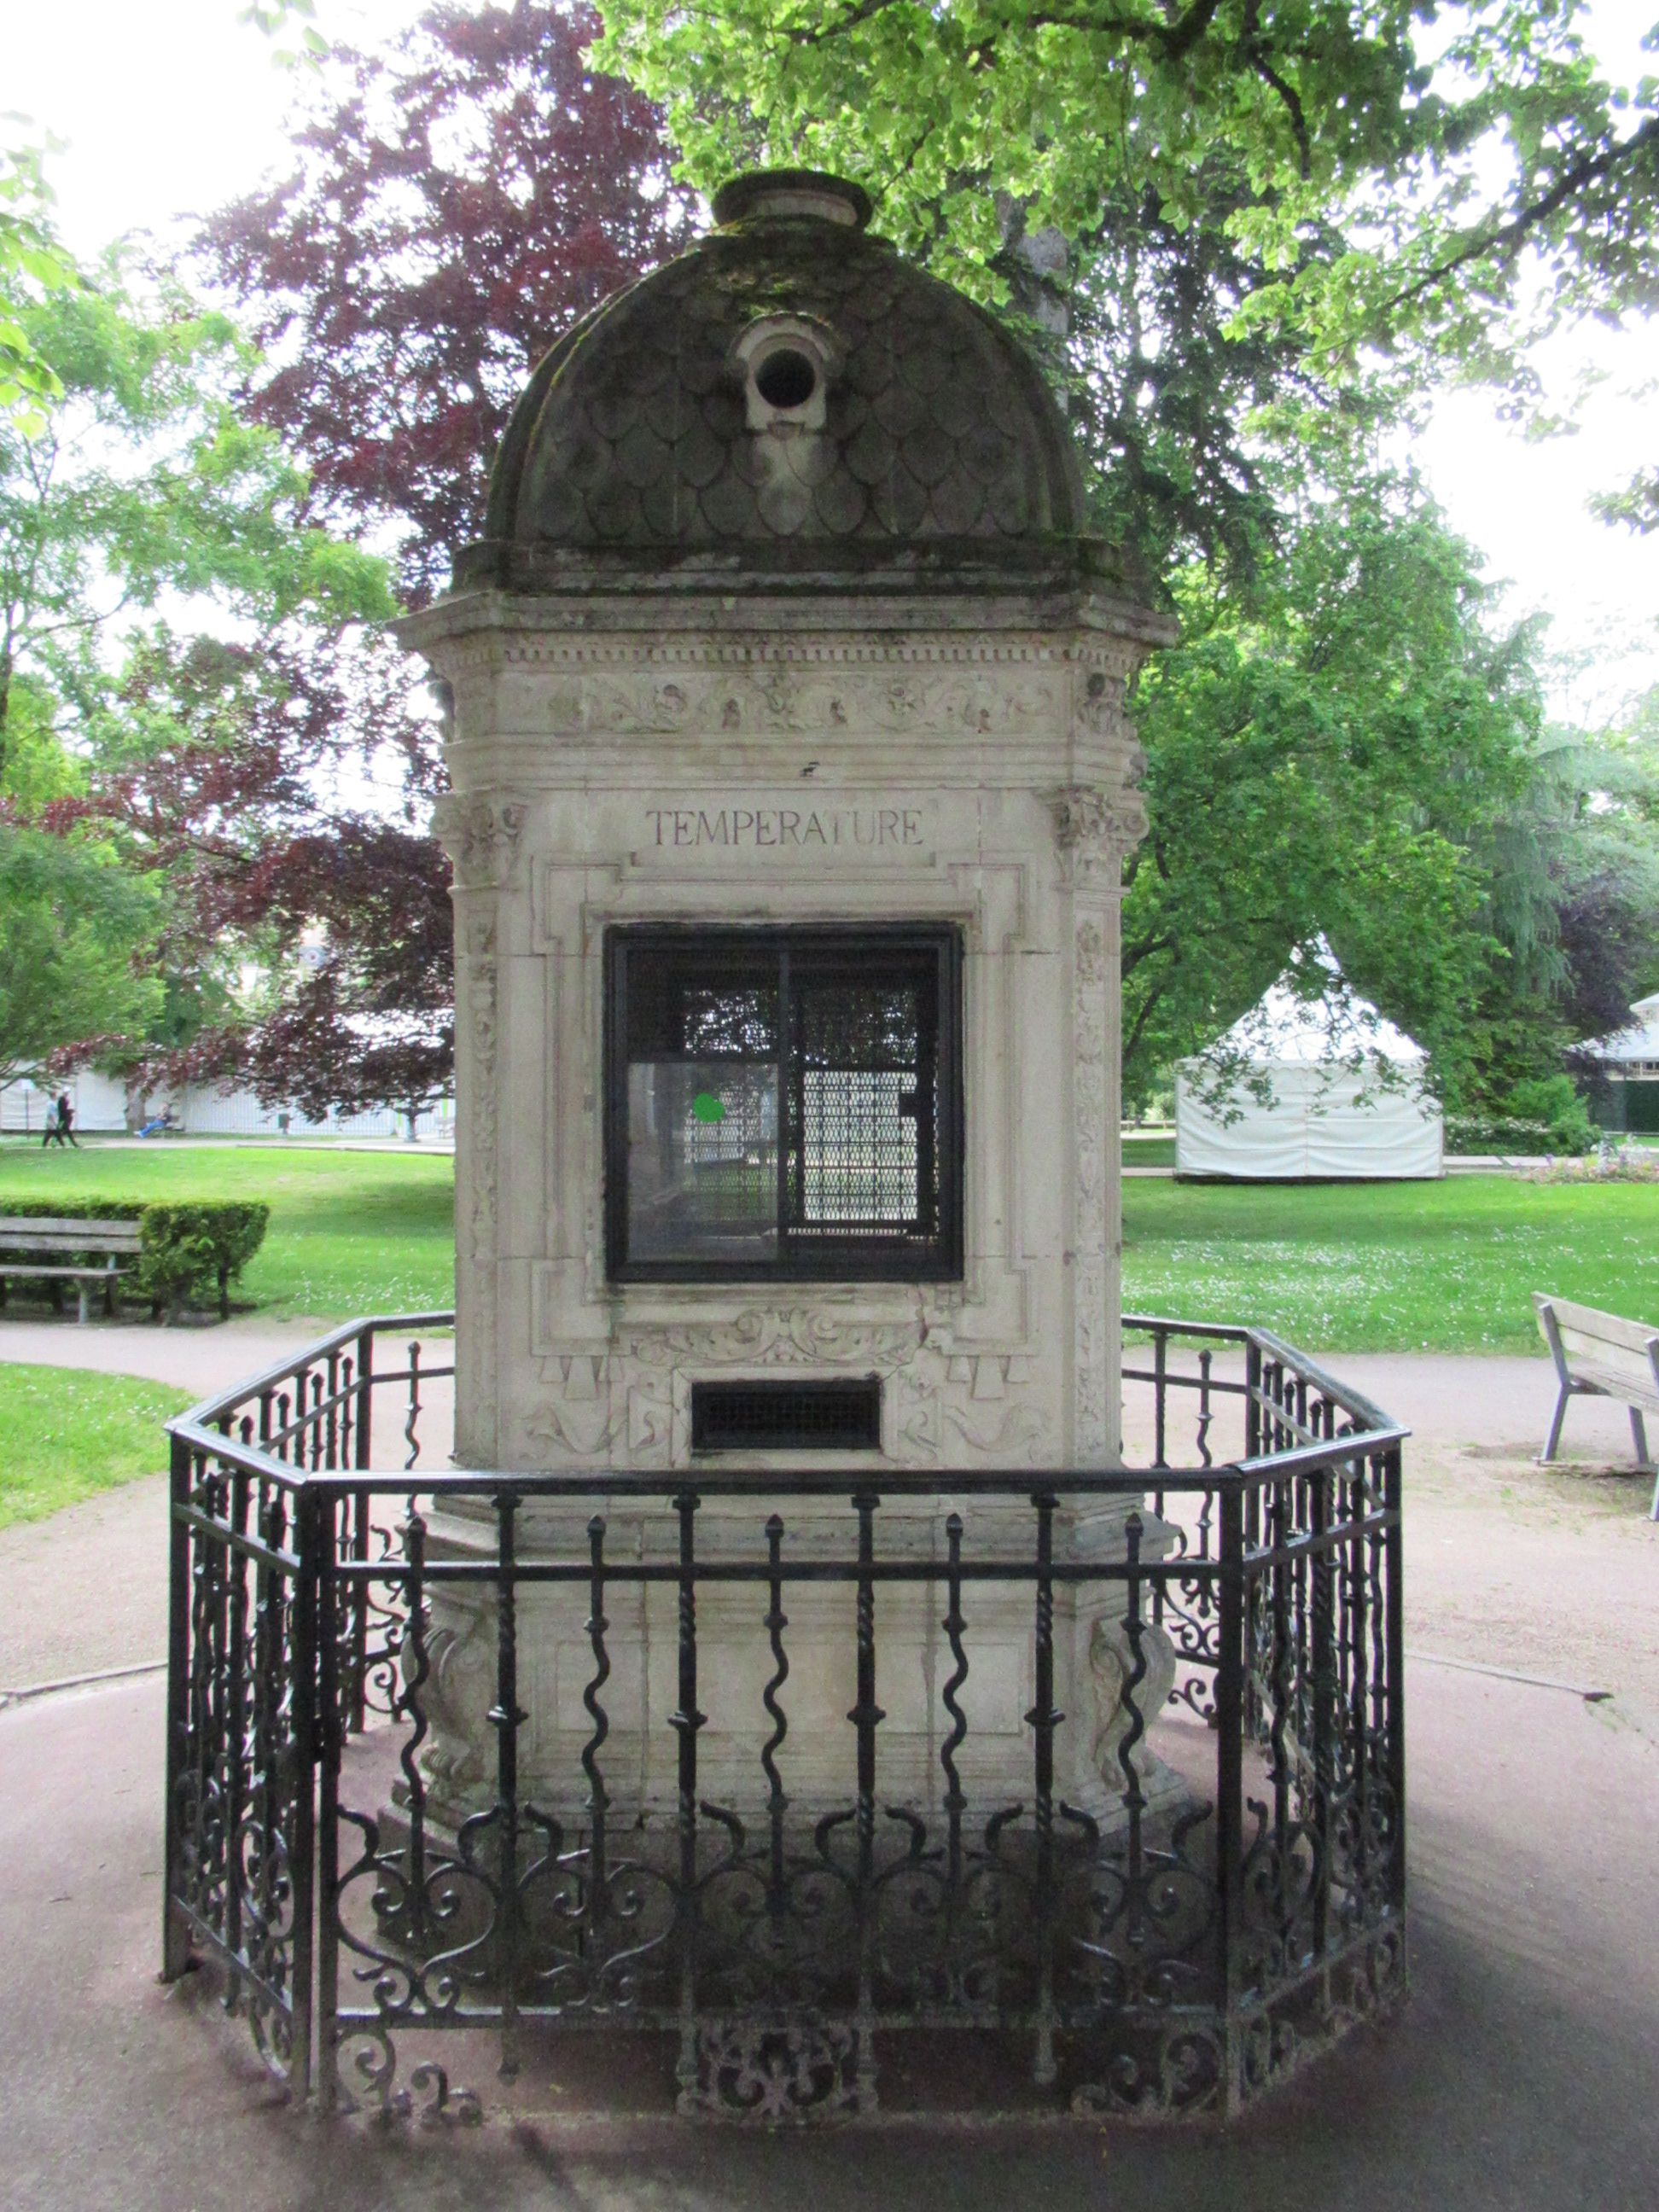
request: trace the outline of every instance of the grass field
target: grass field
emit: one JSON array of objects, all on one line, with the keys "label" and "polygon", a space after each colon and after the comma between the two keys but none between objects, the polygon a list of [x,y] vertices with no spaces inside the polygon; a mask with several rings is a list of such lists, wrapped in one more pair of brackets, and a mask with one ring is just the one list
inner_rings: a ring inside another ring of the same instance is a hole
[{"label": "grass field", "polygon": [[0,1363],[0,1526],[40,1518],[128,1480],[164,1470],[167,1451],[161,1425],[191,1403],[189,1393],[150,1382],[54,1367]]},{"label": "grass field", "polygon": [[[1659,1186],[1615,1183],[1571,1188],[1479,1175],[1431,1183],[1243,1188],[1135,1180],[1125,1185],[1125,1300],[1128,1307],[1192,1320],[1256,1321],[1307,1350],[1540,1351],[1529,1295],[1540,1289],[1659,1323]],[[10,1142],[0,1147],[0,1194],[50,1205],[54,1195],[266,1198],[273,1207],[270,1230],[236,1295],[272,1316],[338,1320],[360,1313],[448,1306],[453,1294],[452,1162],[443,1156],[275,1148],[87,1148],[75,1155]]]},{"label": "grass field", "polygon": [[1541,1352],[1529,1294],[1540,1290],[1659,1324],[1659,1185],[1547,1185],[1493,1176],[1468,1176],[1431,1183],[1237,1188],[1134,1181],[1124,1186],[1126,1307],[1195,1320],[1251,1321],[1270,1328],[1304,1350]]},{"label": "grass field", "polygon": [[273,1211],[264,1241],[232,1297],[275,1318],[344,1319],[359,1313],[448,1307],[453,1297],[453,1161],[447,1156],[262,1147],[100,1147],[92,1139],[77,1152],[10,1140],[0,1146],[0,1196],[50,1206],[54,1197],[265,1200]]}]

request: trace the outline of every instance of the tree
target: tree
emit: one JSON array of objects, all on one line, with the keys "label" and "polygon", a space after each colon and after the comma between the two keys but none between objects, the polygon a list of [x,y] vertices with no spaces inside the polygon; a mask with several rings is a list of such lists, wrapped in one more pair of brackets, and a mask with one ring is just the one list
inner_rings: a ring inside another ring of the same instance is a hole
[{"label": "tree", "polygon": [[1257,613],[1247,617],[1196,568],[1178,580],[1184,640],[1151,665],[1137,696],[1152,829],[1128,865],[1123,926],[1126,1094],[1142,1098],[1170,1061],[1206,1045],[1256,1000],[1295,946],[1325,933],[1352,983],[1425,1044],[1441,1087],[1454,1097],[1479,1073],[1483,996],[1507,955],[1492,916],[1492,872],[1478,851],[1483,836],[1515,807],[1533,777],[1541,704],[1527,633],[1492,634],[1474,558],[1410,483],[1352,481],[1340,496],[1308,499],[1263,582]]},{"label": "tree", "polygon": [[514,0],[511,6],[434,5],[383,55],[338,49],[323,70],[295,141],[300,162],[286,181],[228,208],[207,225],[200,245],[205,265],[246,303],[272,365],[249,380],[251,413],[303,456],[312,473],[314,511],[352,529],[386,528],[396,544],[404,600],[422,605],[447,582],[449,560],[479,526],[490,455],[532,366],[562,331],[613,290],[678,249],[689,236],[690,201],[670,185],[658,112],[649,102],[587,68],[582,49],[598,26],[585,11],[549,0]]},{"label": "tree", "polygon": [[[173,279],[156,276],[142,289],[115,256],[25,309],[26,337],[55,388],[33,434],[0,418],[0,787],[8,854],[9,1054],[27,1059],[79,1042],[131,1061],[227,1010],[237,956],[200,903],[204,848],[216,841],[222,869],[252,864],[284,811],[295,819],[314,805],[296,715],[295,669],[391,612],[384,563],[298,521],[307,480],[268,432],[240,420],[229,395],[252,357],[226,317],[203,313]],[[165,830],[187,787],[193,792],[193,839]]]},{"label": "tree", "polygon": [[62,1047],[107,1033],[140,1032],[161,1006],[161,987],[139,963],[156,927],[156,887],[129,873],[108,851],[0,821],[0,1088],[31,1071]]},{"label": "tree", "polygon": [[[606,30],[595,58],[662,100],[690,177],[707,186],[759,156],[847,170],[878,194],[885,228],[913,251],[938,252],[956,281],[987,290],[1000,244],[992,193],[1001,190],[1073,241],[1089,238],[1112,197],[1151,195],[1182,229],[1208,221],[1218,169],[1237,191],[1225,228],[1267,273],[1240,314],[1292,319],[1316,350],[1344,354],[1363,341],[1488,349],[1495,315],[1513,306],[1527,257],[1550,278],[1540,313],[1585,313],[1643,298],[1659,270],[1659,87],[1623,100],[1596,77],[1580,39],[1581,0],[1462,0],[1431,11],[1417,0],[1386,0],[1357,11],[1345,0],[721,0],[690,10],[673,0],[604,0]],[[1307,255],[1306,227],[1336,222],[1352,234],[1339,256]]]},{"label": "tree", "polygon": [[233,409],[229,387],[251,361],[246,346],[225,316],[201,312],[172,279],[157,277],[150,299],[137,298],[117,256],[70,290],[49,295],[22,315],[29,343],[59,388],[32,435],[0,417],[0,769],[3,769],[12,687],[18,673],[31,673],[56,702],[60,730],[84,734],[109,693],[126,637],[140,615],[176,623],[181,602],[200,619],[269,628],[302,614],[335,625],[390,613],[382,564],[312,528],[295,527],[307,481],[269,432],[246,424]]},{"label": "tree", "polygon": [[[567,324],[678,246],[689,233],[689,200],[671,187],[655,110],[583,63],[593,19],[545,0],[516,0],[512,7],[434,6],[384,55],[337,51],[319,76],[296,138],[299,165],[285,182],[216,216],[200,240],[204,264],[245,302],[270,356],[246,374],[247,411],[307,461],[312,516],[395,547],[404,599],[421,605],[445,583],[452,554],[478,527],[492,450],[533,363]],[[256,855],[231,846],[190,750],[106,793],[128,834],[167,842],[191,875],[185,924],[198,945],[224,934],[261,952],[270,980],[252,1016],[211,1024],[169,1070],[250,1082],[265,1097],[322,1108],[416,1103],[448,1083],[453,1060],[453,947],[447,861],[423,830],[427,806],[443,782],[435,725],[411,693],[408,665],[379,647],[282,662],[287,708],[237,706],[243,822],[267,823]],[[396,760],[405,802],[394,822],[320,796],[378,751]],[[174,690],[174,674],[155,666],[146,713]],[[295,776],[310,805],[291,803]]]}]

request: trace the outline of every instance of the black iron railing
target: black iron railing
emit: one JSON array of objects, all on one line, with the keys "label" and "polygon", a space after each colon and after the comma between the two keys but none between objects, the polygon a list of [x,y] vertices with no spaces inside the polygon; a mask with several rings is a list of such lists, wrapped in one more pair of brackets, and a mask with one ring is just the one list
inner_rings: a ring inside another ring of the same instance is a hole
[{"label": "black iron railing", "polygon": [[[1038,2088],[1086,2109],[1154,2116],[1235,2111],[1405,1987],[1399,1426],[1266,1333],[1133,1318],[1127,1397],[1151,1393],[1152,1463],[1130,1474],[848,1472],[516,1474],[420,1469],[422,1397],[452,1370],[435,1314],[359,1323],[173,1425],[165,1972],[213,1959],[259,2046],[294,2091],[325,2106],[471,2117],[477,2100],[449,2077],[485,2034],[511,2075],[557,2030],[647,2031],[672,2039],[679,2106],[782,2121],[874,2105],[878,2036],[956,2031],[1017,2041]],[[988,1713],[1012,1664],[1030,1706],[990,1757]],[[394,1415],[401,1471],[373,1468],[375,1401]],[[1180,1407],[1192,1413],[1196,1465],[1171,1465],[1168,1442]]]}]

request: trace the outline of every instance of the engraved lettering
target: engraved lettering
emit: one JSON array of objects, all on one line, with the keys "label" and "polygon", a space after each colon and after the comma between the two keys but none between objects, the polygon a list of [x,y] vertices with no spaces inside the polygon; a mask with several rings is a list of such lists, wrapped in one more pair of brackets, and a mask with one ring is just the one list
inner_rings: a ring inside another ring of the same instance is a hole
[{"label": "engraved lettering", "polygon": [[712,808],[652,807],[643,810],[653,845],[685,848],[777,848],[815,844],[827,848],[849,845],[867,848],[919,848],[927,844],[928,831],[924,810],[917,806],[802,810],[789,807],[732,806]]}]

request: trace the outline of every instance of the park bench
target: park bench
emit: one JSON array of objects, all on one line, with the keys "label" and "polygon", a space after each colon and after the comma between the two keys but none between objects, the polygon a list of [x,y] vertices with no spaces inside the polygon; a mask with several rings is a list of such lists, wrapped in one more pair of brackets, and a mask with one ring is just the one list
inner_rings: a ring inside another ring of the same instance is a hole
[{"label": "park bench", "polygon": [[1659,1329],[1557,1298],[1534,1293],[1539,1323],[1555,1366],[1559,1392],[1540,1460],[1547,1463],[1555,1456],[1568,1400],[1574,1395],[1600,1395],[1624,1402],[1627,1408],[1639,1468],[1656,1474],[1650,1518],[1659,1521],[1659,1472],[1649,1457],[1644,1415],[1659,1413]]},{"label": "park bench", "polygon": [[74,1280],[78,1292],[78,1320],[84,1324],[89,1317],[89,1296],[94,1286],[101,1286],[106,1314],[114,1314],[118,1281],[132,1270],[119,1262],[137,1258],[141,1248],[138,1221],[0,1216],[0,1310],[4,1307],[9,1283],[12,1279],[35,1278],[49,1281],[54,1306],[61,1310],[63,1282]]}]

